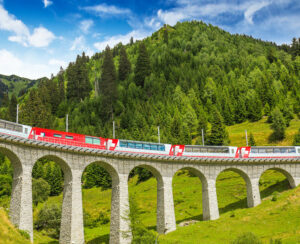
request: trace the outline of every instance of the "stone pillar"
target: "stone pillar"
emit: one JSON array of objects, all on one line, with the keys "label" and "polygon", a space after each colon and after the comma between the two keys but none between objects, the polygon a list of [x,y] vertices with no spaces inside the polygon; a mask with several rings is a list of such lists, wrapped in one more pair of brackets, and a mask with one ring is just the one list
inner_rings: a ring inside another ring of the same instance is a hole
[{"label": "stone pillar", "polygon": [[33,213],[32,204],[32,166],[28,166],[24,164],[22,165],[24,166],[18,165],[14,167],[14,175],[12,187],[12,191],[10,207],[10,216],[12,223],[18,227],[19,229],[27,231],[30,235],[31,241],[33,241],[33,220],[32,211]]},{"label": "stone pillar", "polygon": [[162,177],[162,179],[157,179],[157,232],[160,233],[167,233],[176,230],[176,222],[174,208],[173,194],[172,187],[172,177]]},{"label": "stone pillar", "polygon": [[217,197],[216,190],[216,180],[214,179],[207,179],[206,183],[202,181],[202,187],[203,215],[203,220],[214,220],[219,218],[219,213]]},{"label": "stone pillar", "polygon": [[112,189],[111,208],[111,212],[110,235],[110,244],[127,244],[131,243],[131,236],[130,223],[128,219],[129,209],[128,186],[128,174],[120,174],[118,175],[112,175]]},{"label": "stone pillar", "polygon": [[62,244],[84,244],[84,231],[83,220],[82,197],[81,178],[82,174],[81,170],[64,170],[64,183],[65,181],[63,195],[62,214],[60,233],[60,238],[59,242]]},{"label": "stone pillar", "polygon": [[254,207],[260,204],[261,202],[259,187],[259,178],[252,178],[246,182],[247,188],[247,203],[248,207]]}]

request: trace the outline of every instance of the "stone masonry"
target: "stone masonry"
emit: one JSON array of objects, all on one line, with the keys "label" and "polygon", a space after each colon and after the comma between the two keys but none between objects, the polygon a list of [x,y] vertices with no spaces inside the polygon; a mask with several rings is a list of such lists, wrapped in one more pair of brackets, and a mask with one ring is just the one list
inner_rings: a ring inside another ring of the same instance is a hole
[{"label": "stone masonry", "polygon": [[157,180],[157,232],[166,233],[176,230],[176,224],[173,199],[172,180],[175,173],[181,169],[188,169],[201,179],[202,186],[203,220],[214,220],[219,218],[219,213],[216,190],[216,180],[218,175],[225,170],[232,170],[240,174],[246,182],[248,207],[254,207],[260,204],[259,178],[267,169],[275,169],[283,173],[287,178],[292,188],[300,184],[300,159],[214,159],[145,155],[64,146],[5,136],[0,136],[0,152],[6,155],[12,163],[14,170],[12,194],[10,208],[10,219],[20,229],[28,231],[33,241],[32,192],[32,169],[37,160],[45,157],[54,161],[60,165],[64,173],[64,184],[60,238],[60,244],[84,244],[84,236],[81,179],[84,170],[90,163],[97,163],[107,170],[112,177],[111,219],[110,230],[110,244],[131,243],[130,223],[125,219],[129,211],[128,188],[128,176],[135,167],[143,167],[151,171]]}]

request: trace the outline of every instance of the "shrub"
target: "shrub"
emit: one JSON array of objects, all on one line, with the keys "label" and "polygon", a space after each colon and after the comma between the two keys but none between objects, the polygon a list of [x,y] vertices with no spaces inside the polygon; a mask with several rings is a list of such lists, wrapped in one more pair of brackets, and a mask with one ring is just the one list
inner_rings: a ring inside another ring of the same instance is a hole
[{"label": "shrub", "polygon": [[45,202],[48,198],[50,194],[50,185],[43,179],[42,178],[36,179],[33,178],[32,181],[32,188],[33,202],[37,207],[38,203],[40,203]]},{"label": "shrub", "polygon": [[250,232],[246,233],[245,233],[239,236],[232,242],[230,243],[235,244],[262,244],[261,240],[257,236]]},{"label": "shrub", "polygon": [[276,190],[273,194],[271,201],[277,201],[277,199],[279,194]]},{"label": "shrub", "polygon": [[10,196],[12,187],[11,188],[12,181],[12,177],[8,175],[0,175],[0,197],[5,196]]},{"label": "shrub", "polygon": [[45,204],[41,210],[39,211],[37,220],[35,223],[35,228],[38,230],[44,230],[49,233],[48,234],[54,238],[59,238],[59,232],[61,220],[61,207],[55,204],[50,204],[52,205]]},{"label": "shrub", "polygon": [[28,231],[18,229],[18,231],[21,235],[22,236],[29,240],[30,240],[30,235]]}]

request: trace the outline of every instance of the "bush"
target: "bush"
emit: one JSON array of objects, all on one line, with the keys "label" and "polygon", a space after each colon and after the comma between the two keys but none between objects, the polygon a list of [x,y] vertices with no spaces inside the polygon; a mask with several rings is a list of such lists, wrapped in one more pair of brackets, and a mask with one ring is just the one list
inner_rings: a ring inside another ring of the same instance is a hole
[{"label": "bush", "polygon": [[233,242],[230,243],[234,244],[262,244],[261,240],[257,236],[250,232],[249,233],[245,233],[236,238]]},{"label": "bush", "polygon": [[32,192],[33,202],[37,207],[38,203],[40,203],[45,202],[48,198],[50,194],[50,185],[43,179],[42,178],[36,179],[33,178],[32,181]]},{"label": "bush", "polygon": [[21,235],[22,236],[29,240],[30,240],[30,235],[28,231],[18,229],[18,231]]},{"label": "bush", "polygon": [[12,186],[11,188],[12,182],[12,177],[8,175],[0,175],[0,197],[5,196],[10,196],[11,194]]},{"label": "bush", "polygon": [[277,199],[279,194],[276,190],[273,194],[271,201],[277,201]]},{"label": "bush", "polygon": [[300,146],[300,129],[299,127],[298,133],[295,135],[293,145],[296,146]]},{"label": "bush", "polygon": [[61,219],[61,207],[55,204],[50,204],[52,205],[45,204],[41,210],[39,211],[37,220],[35,223],[35,228],[38,230],[45,230],[48,234],[54,238],[58,239],[59,238],[59,234]]}]

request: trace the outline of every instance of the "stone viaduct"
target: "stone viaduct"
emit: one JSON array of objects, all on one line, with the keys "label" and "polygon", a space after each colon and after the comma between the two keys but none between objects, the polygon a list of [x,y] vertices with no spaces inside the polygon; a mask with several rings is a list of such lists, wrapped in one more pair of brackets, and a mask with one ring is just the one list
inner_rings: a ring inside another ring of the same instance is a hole
[{"label": "stone viaduct", "polygon": [[188,169],[200,178],[202,184],[203,220],[214,220],[219,218],[219,213],[216,190],[216,179],[220,172],[227,170],[232,170],[238,173],[244,178],[247,188],[247,199],[248,207],[253,207],[260,204],[259,179],[263,172],[269,169],[276,169],[284,174],[292,187],[296,187],[300,182],[300,159],[210,159],[136,154],[66,146],[8,136],[0,135],[0,152],[7,156],[10,160],[14,169],[12,193],[10,208],[10,219],[20,229],[28,231],[33,241],[32,191],[32,168],[38,159],[45,157],[54,161],[60,165],[64,173],[64,184],[61,227],[60,232],[60,243],[67,244],[84,244],[84,236],[81,179],[84,170],[89,164],[97,162],[111,174],[112,178],[111,218],[110,233],[110,243],[130,243],[130,229],[128,221],[124,219],[129,210],[128,191],[128,176],[132,169],[138,166],[146,168],[151,171],[157,180],[157,232],[166,233],[176,229],[172,187],[172,178],[179,169]]}]

